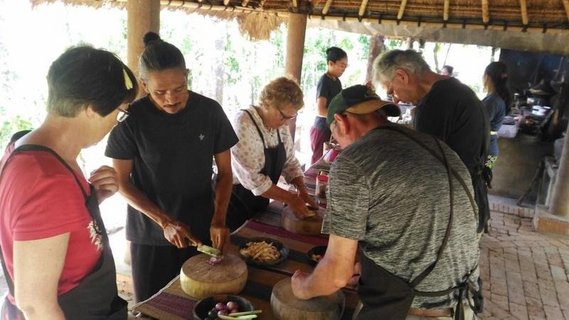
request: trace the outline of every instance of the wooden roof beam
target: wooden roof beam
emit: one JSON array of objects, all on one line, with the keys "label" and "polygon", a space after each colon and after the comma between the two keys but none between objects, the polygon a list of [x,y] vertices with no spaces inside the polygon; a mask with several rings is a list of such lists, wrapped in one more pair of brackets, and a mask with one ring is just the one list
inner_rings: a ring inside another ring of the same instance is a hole
[{"label": "wooden roof beam", "polygon": [[443,20],[444,21],[448,21],[449,15],[449,4],[450,0],[444,0]]},{"label": "wooden roof beam", "polygon": [[358,15],[359,17],[363,17],[365,13],[366,7],[367,9],[368,0],[362,0],[362,2],[359,9]]},{"label": "wooden roof beam", "polygon": [[481,1],[482,5],[482,19],[484,24],[487,24],[489,21],[489,15],[488,0],[483,0]]},{"label": "wooden roof beam", "polygon": [[522,23],[525,27],[526,26],[528,25],[528,21],[527,4],[527,0],[520,0],[520,4]]},{"label": "wooden roof beam", "polygon": [[405,9],[407,2],[407,0],[402,0],[401,3],[397,17],[398,20],[401,20],[404,14]]},{"label": "wooden roof beam", "polygon": [[563,4],[566,12],[567,18],[569,21],[569,0],[563,0]]},{"label": "wooden roof beam", "polygon": [[327,0],[325,5],[322,11],[322,14],[325,15],[327,14],[333,1],[334,0]]}]

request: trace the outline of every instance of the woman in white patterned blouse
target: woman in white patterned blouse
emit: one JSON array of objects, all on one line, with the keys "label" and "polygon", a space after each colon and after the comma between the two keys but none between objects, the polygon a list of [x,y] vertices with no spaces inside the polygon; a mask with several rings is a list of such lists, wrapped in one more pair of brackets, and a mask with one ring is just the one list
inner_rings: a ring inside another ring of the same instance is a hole
[{"label": "woman in white patterned blouse", "polygon": [[[259,106],[252,106],[239,112],[234,120],[233,127],[239,138],[238,144],[231,148],[234,185],[227,216],[227,225],[233,231],[254,215],[267,207],[270,199],[285,202],[300,219],[309,215],[307,205],[316,207],[314,200],[308,194],[304,185],[302,168],[294,153],[294,145],[288,126],[288,121],[295,118],[299,109],[303,107],[303,94],[297,82],[287,77],[281,77],[272,81],[264,87],[260,95]],[[278,181],[281,175],[290,183],[295,186],[298,192],[294,193],[277,186]]]}]

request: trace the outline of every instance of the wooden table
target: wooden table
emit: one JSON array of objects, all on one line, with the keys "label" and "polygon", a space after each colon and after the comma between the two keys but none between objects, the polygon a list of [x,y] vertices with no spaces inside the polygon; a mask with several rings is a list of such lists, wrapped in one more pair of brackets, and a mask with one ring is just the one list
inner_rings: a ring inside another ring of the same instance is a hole
[{"label": "wooden table", "polygon": [[[273,285],[285,278],[290,278],[296,270],[311,272],[314,268],[310,263],[306,254],[312,247],[327,244],[327,236],[323,235],[315,236],[300,235],[286,231],[281,227],[280,216],[284,207],[282,203],[272,202],[267,210],[254,219],[250,220],[246,224],[231,235],[231,243],[227,244],[225,251],[231,253],[238,254],[239,245],[254,237],[265,237],[274,239],[283,243],[289,250],[289,255],[287,259],[278,265],[268,267],[248,266],[248,278],[245,289],[239,294],[251,301],[255,308],[264,310],[259,319],[271,320],[276,319],[271,310],[270,299]],[[192,310],[195,300],[184,293],[180,286],[179,276],[177,277],[151,298],[135,305],[133,311],[141,313],[146,316],[157,319],[173,320],[192,319]],[[354,310],[359,300],[355,288],[344,288],[342,290],[346,297],[344,313],[342,319],[351,319]],[[308,172],[305,181],[310,193],[314,191],[314,183],[313,172]]]}]

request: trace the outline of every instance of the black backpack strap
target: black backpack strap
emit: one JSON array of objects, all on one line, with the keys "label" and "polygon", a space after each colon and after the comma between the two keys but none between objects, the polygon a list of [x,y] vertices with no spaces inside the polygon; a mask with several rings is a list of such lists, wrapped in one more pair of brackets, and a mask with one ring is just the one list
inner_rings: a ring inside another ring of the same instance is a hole
[{"label": "black backpack strap", "polygon": [[[440,161],[444,163],[444,159],[427,146],[421,141],[414,137],[410,135],[402,129],[396,126],[390,125],[380,127],[375,129],[386,129],[396,131],[414,141],[420,145]],[[450,168],[452,175],[460,184],[462,186],[468,197],[472,207],[474,213],[477,214],[477,209],[476,203],[472,194],[468,188],[468,184],[462,178],[454,168]]]},{"label": "black backpack strap", "polygon": [[451,171],[445,151],[437,138],[432,136],[442,155],[439,155],[425,144],[400,128],[395,126],[388,125],[377,128],[378,129],[392,130],[397,132],[415,142],[430,153],[445,166],[446,171],[449,184],[449,196],[450,206],[449,219],[442,243],[437,252],[436,260],[432,263],[415,278],[409,283],[410,287],[414,289],[419,283],[431,273],[440,259],[448,243],[454,215],[453,205],[454,201],[454,195]]},{"label": "black backpack strap", "polygon": [[449,163],[443,148],[438,140],[434,137],[433,137],[442,154],[443,162],[446,168],[449,185],[449,196],[450,206],[449,219],[443,240],[441,245],[438,250],[436,260],[412,281],[411,280],[410,286],[414,288],[428,275],[432,272],[447,246],[451,231],[454,214],[453,206],[454,200],[454,196],[452,178]]},{"label": "black backpack strap", "polygon": [[[465,184],[463,179],[459,176],[457,172],[450,168],[446,155],[438,139],[434,137],[435,141],[441,152],[441,156],[437,155],[434,151],[423,143],[400,128],[393,126],[386,126],[377,129],[388,129],[396,131],[411,139],[416,142],[438,159],[442,161],[446,166],[450,190],[450,207],[449,222],[447,226],[445,237],[437,253],[437,259],[426,269],[409,284],[413,288],[421,282],[435,267],[448,243],[448,238],[450,234],[451,224],[453,220],[453,190],[451,174],[459,181],[468,195],[474,209],[473,198]],[[464,316],[464,311],[462,307],[462,302],[466,299],[474,312],[478,314],[482,312],[483,308],[483,298],[481,294],[481,279],[478,277],[478,290],[471,284],[470,277],[478,267],[477,263],[463,278],[463,279],[458,285],[445,290],[429,292],[414,290],[415,294],[421,296],[428,296],[432,297],[441,296],[445,296],[458,290],[458,303],[455,309],[454,320],[463,320]],[[471,299],[475,303],[471,304]]]},{"label": "black backpack strap", "polygon": [[[81,184],[79,179],[72,168],[54,151],[46,146],[31,144],[27,144],[16,148],[10,155],[2,165],[0,172],[0,182],[2,178],[4,170],[11,159],[18,153],[29,151],[45,151],[50,153],[56,157],[72,174],[79,187],[82,192],[86,200],[88,195]],[[2,254],[0,257],[1,262],[6,281],[11,295],[14,296],[14,286],[13,281],[8,272],[7,267],[3,258],[3,250],[0,245],[0,253]]]},{"label": "black backpack strap", "polygon": [[[267,148],[267,146],[265,142],[264,137],[258,125],[254,119],[251,113],[247,110],[242,110],[248,114],[256,128],[262,140],[264,148]],[[279,139],[280,141],[280,137],[279,135]]]},{"label": "black backpack strap", "polygon": [[71,173],[80,189],[85,199],[88,199],[89,196],[83,187],[80,181],[75,172],[69,165],[61,156],[51,149],[43,145],[27,144],[28,145],[23,145],[15,149],[11,155],[10,158],[17,153],[21,152],[30,151],[43,151],[47,152],[51,154]]}]

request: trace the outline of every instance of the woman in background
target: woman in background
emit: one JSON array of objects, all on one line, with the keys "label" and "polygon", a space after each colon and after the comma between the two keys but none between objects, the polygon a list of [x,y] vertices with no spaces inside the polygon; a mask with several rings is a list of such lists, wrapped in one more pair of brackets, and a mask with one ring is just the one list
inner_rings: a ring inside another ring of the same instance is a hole
[{"label": "woman in background", "polygon": [[508,76],[506,64],[500,61],[490,63],[486,68],[483,77],[483,81],[484,89],[487,95],[483,100],[484,105],[485,105],[490,123],[490,141],[488,151],[488,159],[485,165],[491,169],[494,167],[499,152],[498,143],[498,131],[501,126],[511,100],[509,89],[506,87]]},{"label": "woman in background", "polygon": [[327,66],[327,72],[322,75],[318,83],[316,95],[317,115],[313,125],[310,130],[311,146],[312,151],[311,164],[316,162],[323,156],[323,143],[330,141],[331,133],[326,123],[326,119],[328,106],[333,97],[337,95],[342,89],[342,85],[339,78],[344,72],[348,65],[348,60],[347,53],[343,50],[337,47],[331,47],[326,50]]},{"label": "woman in background", "polygon": [[51,64],[47,77],[48,86],[47,117],[39,127],[9,145],[0,167],[0,238],[4,268],[10,292],[2,308],[2,319],[122,319],[127,319],[127,304],[117,294],[115,265],[98,205],[118,190],[117,175],[111,167],[103,166],[85,176],[76,160],[81,150],[97,143],[121,120],[128,115],[128,104],[136,97],[138,86],[133,73],[112,53],[86,46],[70,48]]},{"label": "woman in background", "polygon": [[[281,201],[287,204],[298,217],[302,218],[308,215],[307,202],[311,207],[316,207],[316,203],[308,194],[304,185],[303,173],[294,152],[294,144],[288,128],[288,121],[295,118],[298,112],[303,106],[303,94],[300,87],[294,80],[285,77],[281,77],[272,81],[264,87],[260,95],[258,106],[252,106],[238,113],[234,122],[234,127],[240,141],[231,149],[234,181],[233,191],[227,215],[227,223],[230,229],[234,230],[240,226],[248,219],[267,207],[270,199]],[[296,187],[298,194],[283,189],[277,185],[281,175],[290,183]]]}]

